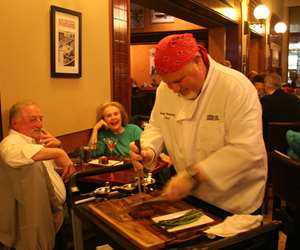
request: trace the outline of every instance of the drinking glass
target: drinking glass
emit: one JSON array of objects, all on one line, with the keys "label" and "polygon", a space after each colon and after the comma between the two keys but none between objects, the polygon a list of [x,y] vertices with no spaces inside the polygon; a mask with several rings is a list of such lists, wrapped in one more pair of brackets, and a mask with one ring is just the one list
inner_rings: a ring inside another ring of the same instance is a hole
[{"label": "drinking glass", "polygon": [[117,143],[117,139],[115,138],[108,137],[104,138],[104,141],[110,153],[110,157],[112,157],[112,153]]}]

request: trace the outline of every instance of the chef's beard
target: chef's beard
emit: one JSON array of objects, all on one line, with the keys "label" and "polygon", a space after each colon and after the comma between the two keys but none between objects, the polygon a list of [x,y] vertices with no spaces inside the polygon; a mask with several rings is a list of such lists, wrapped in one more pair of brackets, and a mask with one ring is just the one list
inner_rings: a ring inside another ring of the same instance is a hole
[{"label": "chef's beard", "polygon": [[188,94],[184,95],[183,95],[180,93],[178,93],[178,97],[179,96],[185,99],[190,100],[195,100],[198,96],[200,93],[200,92],[198,93],[194,91],[191,90]]}]

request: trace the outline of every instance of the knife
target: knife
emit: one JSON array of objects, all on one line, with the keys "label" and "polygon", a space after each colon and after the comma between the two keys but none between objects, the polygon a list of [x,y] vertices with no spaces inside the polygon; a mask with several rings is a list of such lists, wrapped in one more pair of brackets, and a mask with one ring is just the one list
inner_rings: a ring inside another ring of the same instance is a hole
[{"label": "knife", "polygon": [[[138,193],[141,193],[142,192],[141,183],[141,177],[144,178],[144,172],[142,167],[137,173],[137,178],[138,178],[137,182],[138,186]],[[141,152],[141,147],[140,140],[135,140],[134,142],[138,149],[139,153]]]}]

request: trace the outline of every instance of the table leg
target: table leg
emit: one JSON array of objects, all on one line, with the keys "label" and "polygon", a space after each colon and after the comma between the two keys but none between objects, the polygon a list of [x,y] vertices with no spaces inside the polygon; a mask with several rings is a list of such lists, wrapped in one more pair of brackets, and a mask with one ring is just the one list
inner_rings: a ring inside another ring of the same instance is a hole
[{"label": "table leg", "polygon": [[73,232],[74,250],[84,250],[83,243],[82,228],[82,224],[80,219],[75,213],[73,209],[71,209],[72,225]]}]

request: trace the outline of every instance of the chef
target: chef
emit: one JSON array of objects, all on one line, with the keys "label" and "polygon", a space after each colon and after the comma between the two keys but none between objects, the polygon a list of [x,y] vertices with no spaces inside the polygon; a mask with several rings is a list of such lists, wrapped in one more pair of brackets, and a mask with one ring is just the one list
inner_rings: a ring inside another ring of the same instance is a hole
[{"label": "chef", "polygon": [[211,58],[203,47],[199,46],[191,34],[169,35],[160,41],[156,48],[155,57],[156,70],[163,80],[157,90],[155,103],[151,115],[149,124],[141,135],[141,151],[131,142],[131,157],[136,171],[144,166],[150,168],[154,165],[157,157],[165,146],[178,173],[169,181],[164,190],[164,196],[171,201],[178,200],[191,194],[213,205],[232,213],[250,214],[260,208],[263,200],[267,175],[267,166],[266,153],[262,133],[262,112],[256,90],[251,82],[241,73],[218,63]]}]

